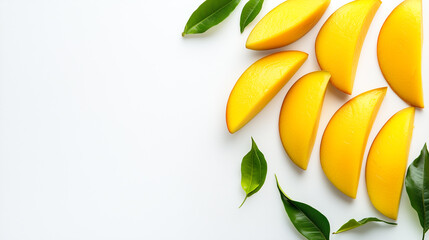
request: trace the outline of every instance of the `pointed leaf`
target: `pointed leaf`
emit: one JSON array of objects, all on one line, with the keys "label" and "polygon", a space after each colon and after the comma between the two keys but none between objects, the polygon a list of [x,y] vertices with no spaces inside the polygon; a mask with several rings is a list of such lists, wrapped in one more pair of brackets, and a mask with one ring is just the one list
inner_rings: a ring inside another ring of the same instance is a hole
[{"label": "pointed leaf", "polygon": [[369,222],[380,222],[385,223],[391,225],[397,225],[396,223],[384,221],[374,217],[368,217],[370,218],[365,218],[359,221],[357,221],[354,219],[349,220],[349,221],[342,226],[335,232],[332,234],[336,234],[344,232],[361,226],[364,225]]},{"label": "pointed leaf", "polygon": [[259,13],[261,11],[264,0],[249,0],[243,8],[241,15],[240,22],[240,29],[242,34],[245,28],[245,27],[253,21]]},{"label": "pointed leaf", "polygon": [[241,183],[243,189],[246,193],[246,197],[240,207],[243,205],[247,198],[258,192],[264,183],[266,178],[267,170],[267,163],[263,154],[258,148],[255,142],[252,137],[252,148],[248,154],[246,154],[242,161],[241,166],[241,172],[242,176]]},{"label": "pointed leaf", "polygon": [[205,32],[212,27],[218,24],[228,17],[230,14],[236,7],[239,4],[240,0],[207,0],[199,6],[193,13],[189,19],[182,34],[183,37],[187,34],[194,34],[201,33]]},{"label": "pointed leaf", "polygon": [[295,227],[303,236],[309,240],[328,240],[330,233],[330,225],[328,219],[321,213],[317,210],[306,204],[299,202],[291,200],[283,191],[280,186],[276,176],[277,185],[281,198],[286,211],[291,221]]},{"label": "pointed leaf", "polygon": [[423,229],[423,240],[425,234],[429,228],[429,155],[426,143],[421,151],[420,155],[409,167],[406,176],[405,182],[406,190],[412,206],[418,214],[420,223]]}]

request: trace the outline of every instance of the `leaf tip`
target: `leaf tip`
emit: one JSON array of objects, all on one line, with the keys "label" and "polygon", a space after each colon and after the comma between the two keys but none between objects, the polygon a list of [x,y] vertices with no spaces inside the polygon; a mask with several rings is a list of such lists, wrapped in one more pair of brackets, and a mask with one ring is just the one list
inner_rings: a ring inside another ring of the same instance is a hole
[{"label": "leaf tip", "polygon": [[280,185],[277,177],[275,173],[275,176],[277,187],[281,195],[284,195],[287,199],[291,200],[290,199],[284,192]]},{"label": "leaf tip", "polygon": [[427,143],[425,143],[425,144],[421,151],[421,155],[426,156],[424,157],[425,159],[428,154],[429,156],[429,152],[427,147]]},{"label": "leaf tip", "polygon": [[257,146],[256,142],[255,142],[253,137],[251,137],[252,144],[252,148],[257,148]]}]

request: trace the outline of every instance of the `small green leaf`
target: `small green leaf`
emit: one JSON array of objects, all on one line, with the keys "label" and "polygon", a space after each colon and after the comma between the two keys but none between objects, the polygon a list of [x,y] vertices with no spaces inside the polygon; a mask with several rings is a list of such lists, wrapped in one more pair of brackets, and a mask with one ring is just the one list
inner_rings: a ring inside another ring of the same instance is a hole
[{"label": "small green leaf", "polygon": [[397,225],[396,223],[384,221],[374,217],[368,217],[370,218],[365,218],[359,221],[357,221],[354,219],[349,220],[349,221],[342,226],[335,232],[332,234],[336,234],[344,232],[361,226],[364,225],[369,222],[380,222],[385,223],[391,225]]},{"label": "small green leaf", "polygon": [[253,21],[259,13],[261,11],[264,0],[249,0],[243,8],[241,15],[240,22],[240,30],[242,34],[245,28],[245,27]]},{"label": "small green leaf", "polygon": [[330,225],[328,219],[321,213],[317,210],[306,204],[299,202],[291,200],[283,191],[280,186],[276,177],[277,186],[285,209],[291,221],[295,227],[306,239],[311,240],[329,240],[330,232]]},{"label": "small green leaf", "polygon": [[258,192],[263,185],[265,181],[267,172],[267,163],[263,154],[258,148],[255,142],[252,137],[252,147],[249,153],[246,154],[242,161],[241,166],[241,172],[242,176],[241,181],[241,185],[243,189],[246,193],[246,196],[240,207],[243,205],[247,198]]},{"label": "small green leaf", "polygon": [[236,7],[239,4],[240,0],[207,0],[199,6],[193,13],[189,19],[182,34],[183,37],[188,34],[192,34],[203,33],[212,27],[218,24],[228,17],[233,11]]},{"label": "small green leaf", "polygon": [[425,235],[429,228],[429,155],[426,143],[425,144],[418,158],[414,160],[412,164],[409,167],[406,175],[405,182],[406,190],[412,206],[418,214],[420,223],[423,229],[423,240]]}]

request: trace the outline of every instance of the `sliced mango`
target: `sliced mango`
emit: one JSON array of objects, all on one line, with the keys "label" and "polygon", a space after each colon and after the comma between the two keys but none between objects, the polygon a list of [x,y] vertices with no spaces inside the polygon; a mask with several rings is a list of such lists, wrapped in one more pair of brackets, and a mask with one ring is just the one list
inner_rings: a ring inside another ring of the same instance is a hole
[{"label": "sliced mango", "polygon": [[380,131],[374,141],[369,152],[366,168],[366,180],[367,190],[371,201],[375,208],[389,218],[396,219],[397,217],[404,178],[406,170],[412,135],[415,109],[411,107],[402,110],[395,114],[384,126]]},{"label": "sliced mango", "polygon": [[319,71],[305,75],[292,86],[285,98],[281,109],[279,121],[279,127],[280,137],[285,150],[292,161],[298,166],[303,169],[307,169],[308,164],[314,144],[319,123],[320,115],[328,83],[331,75],[327,72],[323,71]]},{"label": "sliced mango", "polygon": [[290,79],[302,65],[306,61],[308,54],[298,51],[285,51],[270,55],[259,60],[248,68],[237,81],[229,97],[226,110],[226,120],[228,129],[230,133],[234,133],[240,129],[262,110],[265,106],[280,90]]},{"label": "sliced mango", "polygon": [[386,93],[387,87],[376,89],[361,94],[352,99],[342,106],[334,115],[329,122],[322,138],[320,150],[320,159],[322,168],[326,176],[332,183],[337,188],[346,195],[352,198],[356,198],[362,162],[369,134],[378,111]]},{"label": "sliced mango", "polygon": [[333,13],[321,28],[316,40],[316,56],[321,69],[331,73],[331,83],[340,90],[348,94],[352,93],[356,71],[362,46],[368,30],[373,18],[381,3],[381,0],[356,0],[343,6]]},{"label": "sliced mango", "polygon": [[385,78],[391,87],[397,94],[401,98],[406,102],[413,106],[423,108],[424,106],[421,71],[422,51],[422,0],[406,0],[395,8],[386,20],[381,29],[379,36],[377,49],[378,55],[378,59],[381,70]]},{"label": "sliced mango", "polygon": [[314,26],[320,19],[330,3],[330,0],[287,0],[268,13],[255,27],[250,34],[247,41],[246,46],[248,49],[261,50],[271,49],[285,46],[297,40],[303,36],[314,27]]}]

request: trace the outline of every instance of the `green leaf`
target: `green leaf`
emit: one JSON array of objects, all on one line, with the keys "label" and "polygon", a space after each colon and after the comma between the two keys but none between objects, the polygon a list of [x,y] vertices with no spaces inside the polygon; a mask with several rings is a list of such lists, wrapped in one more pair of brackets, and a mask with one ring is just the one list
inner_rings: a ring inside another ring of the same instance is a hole
[{"label": "green leaf", "polygon": [[330,225],[328,219],[321,213],[317,210],[306,204],[299,202],[291,200],[283,191],[279,185],[278,180],[276,175],[276,180],[278,189],[285,209],[291,221],[295,227],[303,236],[309,240],[328,240],[330,233]]},{"label": "green leaf", "polygon": [[265,181],[267,172],[267,163],[263,154],[258,148],[255,142],[252,137],[252,147],[249,153],[246,154],[242,161],[241,166],[241,172],[242,176],[241,181],[241,185],[243,189],[246,193],[246,196],[240,207],[243,205],[247,198],[258,192],[263,185]]},{"label": "green leaf", "polygon": [[218,24],[228,17],[230,14],[236,7],[239,4],[240,0],[207,0],[199,6],[193,13],[189,19],[182,34],[183,37],[187,34],[192,34],[203,33],[212,27]]},{"label": "green leaf", "polygon": [[240,30],[242,34],[245,28],[245,27],[253,21],[259,13],[261,11],[264,0],[249,0],[243,8],[241,15],[240,22]]},{"label": "green leaf", "polygon": [[332,234],[336,234],[351,230],[353,229],[361,226],[364,225],[369,222],[380,222],[385,223],[391,225],[397,225],[396,223],[384,221],[374,217],[368,217],[370,218],[365,218],[359,221],[357,221],[354,219],[349,220],[349,221],[342,226],[335,232]]},{"label": "green leaf", "polygon": [[423,240],[425,235],[429,228],[429,155],[426,143],[419,156],[409,167],[406,176],[405,182],[406,190],[412,206],[418,214],[420,223],[423,229]]}]

